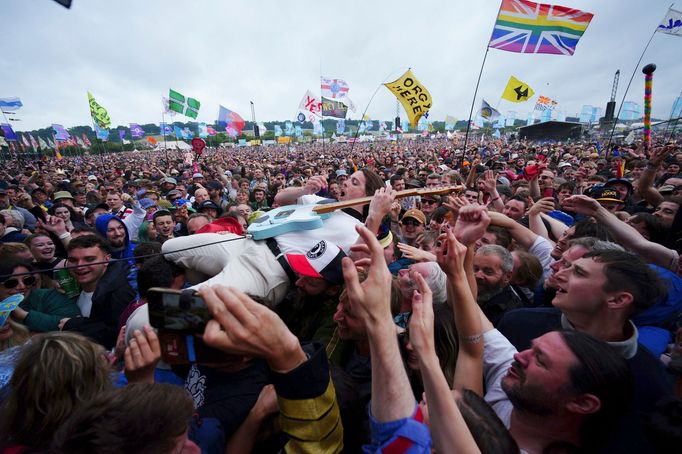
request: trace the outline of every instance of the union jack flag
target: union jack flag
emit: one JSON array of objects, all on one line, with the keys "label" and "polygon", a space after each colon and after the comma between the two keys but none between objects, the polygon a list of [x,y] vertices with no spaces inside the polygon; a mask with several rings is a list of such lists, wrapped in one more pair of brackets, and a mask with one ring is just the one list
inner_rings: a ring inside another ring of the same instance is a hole
[{"label": "union jack flag", "polygon": [[593,14],[579,10],[556,5],[540,4],[525,0],[503,0],[500,9],[488,47],[518,53],[542,53],[564,55],[573,55],[578,42],[591,21]]},{"label": "union jack flag", "polygon": [[328,79],[321,76],[321,96],[323,97],[335,99],[341,99],[346,97],[349,90],[348,84],[344,81],[340,79]]}]

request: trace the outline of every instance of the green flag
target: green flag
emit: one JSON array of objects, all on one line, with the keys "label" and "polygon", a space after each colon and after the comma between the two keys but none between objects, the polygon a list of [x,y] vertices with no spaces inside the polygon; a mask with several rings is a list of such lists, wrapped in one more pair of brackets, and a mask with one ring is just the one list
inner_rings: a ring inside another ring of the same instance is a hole
[{"label": "green flag", "polygon": [[169,109],[176,112],[183,114],[185,105],[185,97],[180,93],[170,89],[169,92]]},{"label": "green flag", "polygon": [[193,98],[185,98],[185,96],[178,92],[171,89],[169,91],[169,109],[195,119],[197,118],[200,106],[200,102]]},{"label": "green flag", "polygon": [[88,91],[87,93],[92,117],[97,124],[100,128],[108,128],[111,123],[110,118],[108,113],[102,106],[97,103],[92,94]]},{"label": "green flag", "polygon": [[185,115],[194,119],[196,119],[198,115],[198,113],[200,106],[200,102],[193,98],[187,98],[187,108],[185,112]]}]

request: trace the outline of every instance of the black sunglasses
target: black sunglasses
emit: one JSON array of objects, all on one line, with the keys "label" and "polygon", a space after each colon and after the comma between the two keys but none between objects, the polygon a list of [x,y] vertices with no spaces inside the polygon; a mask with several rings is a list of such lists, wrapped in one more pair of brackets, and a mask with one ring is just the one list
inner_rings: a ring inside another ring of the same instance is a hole
[{"label": "black sunglasses", "polygon": [[434,200],[427,199],[423,199],[420,201],[424,204],[434,204],[437,202]]},{"label": "black sunglasses", "polygon": [[402,221],[402,224],[408,226],[418,226],[422,225],[419,221],[410,219],[408,219]]},{"label": "black sunglasses", "polygon": [[[3,287],[7,289],[13,289],[19,285],[19,279],[15,278],[9,278],[2,283]],[[25,276],[21,278],[24,285],[27,286],[33,286],[36,282],[36,278],[30,274],[29,276]]]}]

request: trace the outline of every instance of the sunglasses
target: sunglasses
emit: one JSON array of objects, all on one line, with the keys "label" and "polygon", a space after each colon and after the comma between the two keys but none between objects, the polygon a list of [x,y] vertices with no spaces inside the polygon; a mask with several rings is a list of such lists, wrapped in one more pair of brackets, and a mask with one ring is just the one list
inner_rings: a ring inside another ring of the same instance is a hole
[{"label": "sunglasses", "polygon": [[[2,283],[3,287],[7,289],[13,289],[19,285],[19,279],[15,278],[9,278]],[[30,275],[28,276],[24,276],[21,280],[25,286],[33,286],[36,282],[36,278]]]},{"label": "sunglasses", "polygon": [[424,204],[435,204],[436,202],[435,200],[423,199],[420,201]]},{"label": "sunglasses", "polygon": [[403,222],[401,223],[406,226],[418,226],[422,225],[419,221],[410,219],[409,219],[401,221]]}]

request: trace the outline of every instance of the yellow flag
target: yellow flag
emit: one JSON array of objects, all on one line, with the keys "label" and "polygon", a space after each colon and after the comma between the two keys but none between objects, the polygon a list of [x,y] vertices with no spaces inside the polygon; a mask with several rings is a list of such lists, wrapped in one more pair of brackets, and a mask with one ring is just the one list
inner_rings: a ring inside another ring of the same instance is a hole
[{"label": "yellow flag", "polygon": [[430,94],[426,88],[417,80],[409,68],[400,78],[392,82],[384,84],[397,98],[403,106],[408,116],[411,127],[416,127],[418,120],[428,112],[432,105],[432,99]]},{"label": "yellow flag", "polygon": [[527,84],[517,79],[513,76],[511,76],[502,96],[503,99],[513,102],[522,102],[526,101],[534,95],[534,92],[531,87]]}]

